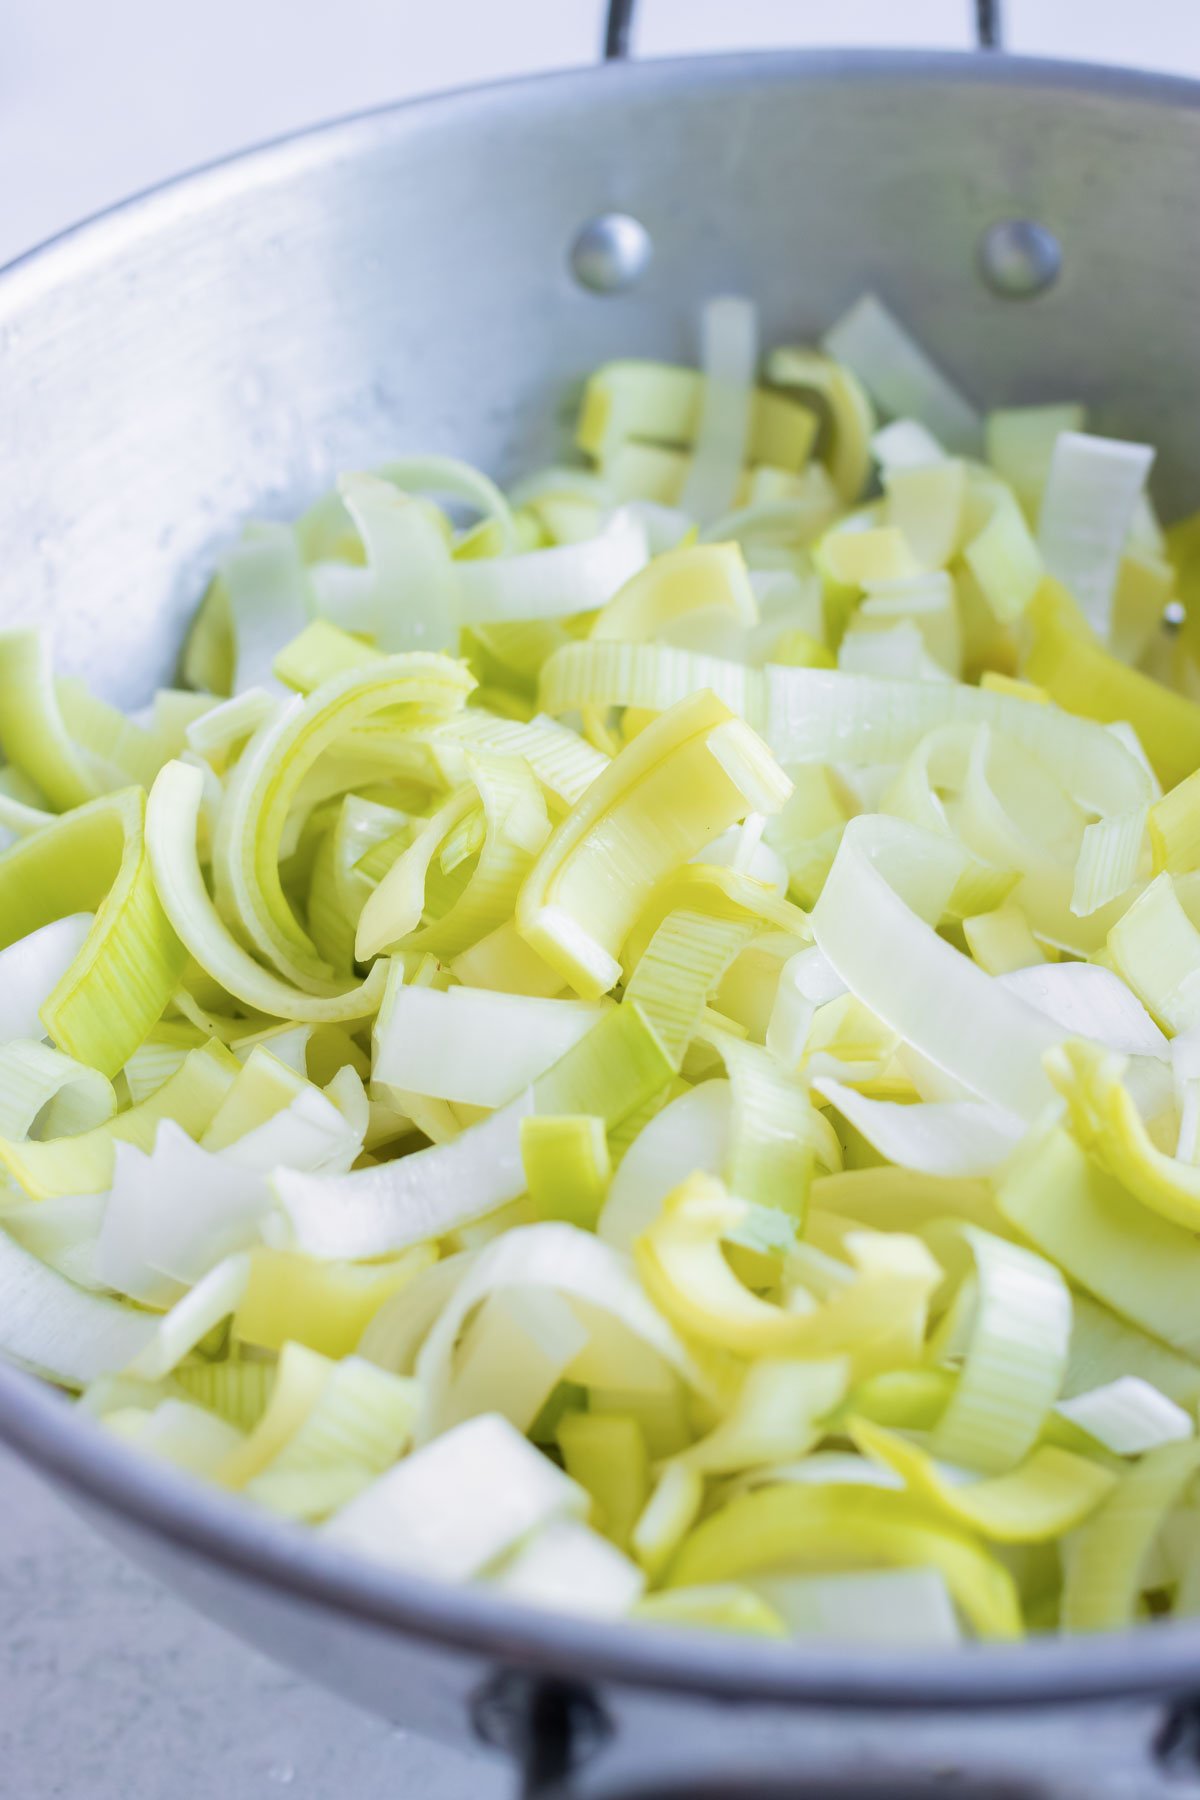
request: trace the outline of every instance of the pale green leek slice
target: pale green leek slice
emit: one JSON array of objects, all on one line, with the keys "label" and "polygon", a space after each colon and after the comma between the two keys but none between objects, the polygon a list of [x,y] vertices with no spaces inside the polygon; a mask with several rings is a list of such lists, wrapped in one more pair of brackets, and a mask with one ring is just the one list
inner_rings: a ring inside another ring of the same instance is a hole
[{"label": "pale green leek slice", "polygon": [[[1024,1459],[1036,1442],[1050,1408],[1059,1396],[1067,1362],[1072,1315],[1070,1291],[1058,1269],[1044,1258],[974,1226],[932,1227],[931,1237],[936,1248],[949,1232],[961,1238],[974,1261],[974,1276],[960,1293],[959,1309],[951,1317],[962,1337],[960,1372],[952,1394],[934,1430],[930,1445],[939,1459],[999,1475]],[[940,1361],[952,1357],[956,1347],[946,1322],[932,1352]]]},{"label": "pale green leek slice", "polygon": [[1072,1542],[1066,1561],[1062,1608],[1063,1627],[1070,1632],[1119,1627],[1133,1622],[1141,1590],[1144,1566],[1159,1529],[1200,1466],[1200,1442],[1171,1444],[1149,1452],[1122,1476],[1100,1510],[1095,1513]]},{"label": "pale green leek slice", "polygon": [[322,996],[302,991],[266,970],[245,951],[225,926],[205,887],[196,849],[196,829],[203,788],[200,772],[180,762],[168,763],[157,779],[147,807],[147,844],[161,905],[185,949],[234,996],[248,1006],[275,1017],[313,1022],[334,1022],[369,1017],[377,1010],[387,977],[386,963],[379,963],[361,984],[341,993],[329,992]]},{"label": "pale green leek slice", "polygon": [[1054,443],[1039,513],[1039,544],[1049,570],[1070,590],[1100,641],[1107,641],[1111,625],[1112,601],[1121,550],[1133,519],[1135,505],[1145,485],[1154,454],[1150,447],[1064,430]]},{"label": "pale green leek slice", "polygon": [[1192,1300],[1200,1277],[1200,1248],[1194,1235],[1141,1206],[1061,1129],[1031,1137],[996,1183],[996,1200],[1002,1214],[1043,1256],[1051,1258],[1068,1276],[1119,1315],[1154,1338],[1191,1357],[1200,1356],[1200,1327]]},{"label": "pale green leek slice", "polygon": [[113,1299],[78,1288],[0,1230],[0,1346],[7,1357],[28,1369],[67,1386],[82,1387],[98,1377],[124,1369],[150,1342],[156,1329],[154,1316]]},{"label": "pale green leek slice", "polygon": [[63,717],[53,678],[48,644],[42,635],[34,631],[11,630],[0,633],[0,744],[6,761],[31,780],[56,810],[68,810],[96,797],[109,785],[122,786],[122,780],[107,784],[99,775],[80,746],[74,742]]},{"label": "pale green leek slice", "polygon": [[752,811],[773,812],[785,801],[790,785],[761,742],[711,694],[697,693],[645,729],[600,776],[550,838],[519,894],[516,918],[523,937],[587,999],[611,989],[620,976],[619,953],[654,884],[687,861],[715,834]]},{"label": "pale green leek slice", "polygon": [[877,297],[866,293],[825,334],[821,342],[829,355],[851,368],[873,397],[892,417],[916,419],[952,452],[977,454],[982,440],[982,422],[979,415]]},{"label": "pale green leek slice", "polygon": [[9,945],[70,912],[95,912],[95,919],[77,954],[41,1004],[41,1022],[60,1051],[109,1075],[114,1076],[161,1016],[182,975],[186,956],[156,892],[144,829],[145,799],[140,790],[129,789],[83,806],[0,856],[0,940]]}]

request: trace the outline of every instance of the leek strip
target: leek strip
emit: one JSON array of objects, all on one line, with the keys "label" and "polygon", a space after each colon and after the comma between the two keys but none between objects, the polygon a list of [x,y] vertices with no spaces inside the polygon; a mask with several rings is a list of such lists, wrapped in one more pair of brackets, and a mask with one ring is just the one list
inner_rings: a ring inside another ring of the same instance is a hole
[{"label": "leek strip", "polygon": [[0,1043],[18,1039],[39,1039],[44,1035],[39,1013],[46,1000],[74,963],[94,923],[94,913],[82,912],[53,920],[0,950]]},{"label": "leek strip", "polygon": [[1104,1501],[1116,1482],[1114,1475],[1094,1462],[1050,1446],[1035,1448],[1026,1460],[1007,1473],[980,1480],[962,1480],[957,1471],[943,1469],[931,1456],[896,1434],[861,1419],[851,1419],[848,1430],[854,1442],[865,1453],[902,1476],[913,1499],[926,1503],[939,1515],[996,1543],[1043,1543],[1075,1528]]},{"label": "leek strip", "polygon": [[1193,1416],[1139,1376],[1129,1375],[1058,1402],[1053,1411],[1107,1450],[1118,1456],[1133,1456],[1196,1436]]},{"label": "leek strip", "polygon": [[422,501],[409,498],[388,481],[364,472],[341,476],[337,489],[362,543],[368,569],[347,569],[337,562],[324,565],[325,574],[338,577],[336,584],[319,582],[320,569],[312,573],[318,609],[349,629],[367,633],[384,651],[436,651],[453,646],[456,637],[455,574],[441,516]]},{"label": "leek strip", "polygon": [[1135,505],[1144,488],[1154,456],[1152,448],[1065,430],[1055,442],[1041,503],[1038,532],[1040,548],[1049,571],[1073,593],[1089,623],[1102,641],[1107,639],[1111,625],[1113,597],[1120,555],[1133,518]]},{"label": "leek strip", "polygon": [[[48,643],[41,633],[11,629],[0,633],[0,744],[6,761],[28,777],[58,811],[67,811],[97,797],[109,784],[100,779],[82,749],[73,741],[63,717],[53,679]],[[110,785],[121,786],[120,779]]]},{"label": "leek strip", "polygon": [[1131,1326],[1081,1292],[1074,1297],[1074,1323],[1063,1394],[1066,1401],[1119,1384],[1126,1376],[1147,1384],[1194,1417],[1200,1398],[1200,1365],[1166,1348],[1162,1343]]},{"label": "leek strip", "polygon": [[931,1220],[945,1218],[964,1220],[994,1232],[1003,1231],[1003,1221],[992,1200],[988,1185],[980,1180],[931,1177],[898,1168],[886,1167],[852,1170],[815,1180],[810,1198],[814,1210],[847,1218],[879,1231],[920,1232]]},{"label": "leek strip", "polygon": [[704,1479],[698,1470],[675,1459],[665,1465],[631,1533],[631,1549],[651,1580],[657,1582],[695,1522],[704,1498]]},{"label": "leek strip", "polygon": [[312,598],[293,529],[273,524],[250,527],[241,541],[220,561],[219,572],[228,596],[235,652],[232,692],[239,696],[251,689],[269,689],[275,685],[272,674],[273,657],[305,628],[312,608]]},{"label": "leek strip", "polygon": [[244,1252],[227,1258],[212,1269],[158,1321],[148,1342],[128,1365],[127,1374],[149,1381],[163,1380],[216,1327],[233,1314],[244,1290],[248,1274],[249,1258]]},{"label": "leek strip", "polygon": [[521,1154],[521,1120],[530,1114],[576,1114],[589,1110],[611,1129],[659,1091],[671,1077],[671,1063],[633,1003],[607,1009],[590,1032],[519,1097],[451,1142],[333,1180],[307,1176],[280,1168],[273,1180],[296,1249],[331,1258],[378,1256],[447,1233],[518,1198],[526,1186]]},{"label": "leek strip", "polygon": [[969,1177],[989,1174],[1005,1160],[1024,1133],[1021,1120],[1003,1109],[975,1102],[949,1102],[906,1105],[871,1099],[830,1078],[819,1078],[812,1084],[888,1161],[922,1173],[945,1177]]},{"label": "leek strip", "polygon": [[40,1006],[41,1022],[60,1050],[112,1077],[139,1045],[162,1014],[182,974],[185,956],[156,892],[144,834],[145,800],[141,791],[132,789],[92,802],[0,855],[0,934],[9,944],[68,911],[95,911],[95,920],[78,952]]},{"label": "leek strip", "polygon": [[962,1366],[955,1388],[932,1434],[932,1449],[939,1458],[997,1475],[1011,1468],[1030,1452],[1061,1387],[1068,1354],[1072,1315],[1070,1293],[1058,1269],[1039,1256],[974,1226],[934,1227],[934,1241],[952,1229],[964,1241],[976,1264]]},{"label": "leek strip", "polygon": [[1168,1033],[1177,1034],[1200,1024],[1200,934],[1180,903],[1172,876],[1162,873],[1138,896],[1109,932],[1108,950],[1117,971],[1155,1019]]},{"label": "leek strip", "polygon": [[645,1125],[626,1153],[614,1177],[597,1224],[598,1234],[616,1249],[631,1252],[636,1239],[653,1223],[666,1196],[695,1173],[722,1175],[727,1163],[732,1116],[732,1089],[728,1081],[716,1080],[682,1092]]},{"label": "leek strip", "polygon": [[9,1358],[31,1371],[68,1386],[81,1387],[100,1376],[125,1368],[153,1338],[157,1323],[152,1316],[114,1300],[82,1290],[45,1265],[0,1230],[0,1347]]},{"label": "leek strip", "polygon": [[1057,705],[1082,718],[1107,722],[1126,721],[1134,728],[1158,777],[1168,789],[1185,780],[1200,762],[1200,705],[1119,660],[1099,646],[1083,640],[1052,621],[1040,627],[1024,668],[1028,679],[1046,690]]},{"label": "leek strip", "polygon": [[[522,758],[549,795],[562,806],[574,806],[608,764],[609,758],[578,737],[574,731],[541,714],[525,722],[500,718],[479,707],[471,707],[438,728],[431,740],[435,755],[446,765],[454,761],[453,778],[460,781],[467,776],[466,753],[477,752],[505,758]],[[463,754],[456,756],[460,746]]]},{"label": "leek strip", "polygon": [[1172,874],[1188,873],[1200,866],[1200,769],[1182,780],[1152,806],[1149,815],[1149,830],[1156,874],[1164,870]]},{"label": "leek strip", "polygon": [[828,354],[854,371],[875,400],[895,418],[913,418],[926,427],[936,440],[953,452],[977,456],[982,443],[982,420],[976,411],[874,295],[865,294],[825,333],[821,343]]},{"label": "leek strip", "polygon": [[725,295],[706,302],[701,323],[703,385],[694,442],[692,462],[680,498],[681,509],[704,524],[732,507],[746,455],[755,370],[758,358],[757,312],[751,301]]},{"label": "leek strip", "polygon": [[1037,1249],[1057,1263],[1067,1276],[1132,1324],[1189,1357],[1200,1357],[1200,1332],[1193,1299],[1200,1279],[1200,1249],[1193,1234],[1157,1216],[1133,1200],[1113,1177],[1090,1160],[1065,1132],[1056,1130],[1022,1148],[996,1184],[996,1200],[1002,1214]]},{"label": "leek strip", "polygon": [[398,984],[380,1017],[375,1032],[373,1076],[376,1080],[396,1088],[457,1103],[494,1108],[507,1103],[569,1051],[597,1023],[602,1009],[584,1002],[535,998],[460,987],[447,992]]},{"label": "leek strip", "polygon": [[851,1367],[846,1357],[821,1360],[761,1359],[750,1366],[728,1413],[712,1431],[678,1455],[674,1464],[707,1475],[732,1473],[755,1466],[767,1466],[803,1456],[821,1440],[826,1421],[846,1395]]},{"label": "leek strip", "polygon": [[778,1613],[756,1591],[736,1583],[713,1583],[644,1596],[632,1609],[630,1616],[637,1621],[677,1629],[696,1629],[721,1631],[737,1635],[785,1640],[789,1635],[788,1627]]},{"label": "leek strip", "polygon": [[378,964],[360,986],[322,997],[303,992],[260,967],[225,927],[205,887],[196,850],[196,829],[202,793],[200,772],[178,762],[167,764],[157,779],[147,807],[147,845],[161,906],[188,952],[231,994],[248,1006],[279,1018],[328,1023],[368,1017],[377,1010],[386,980],[386,964]]},{"label": "leek strip", "polygon": [[757,933],[754,925],[746,921],[714,918],[684,909],[670,912],[658,926],[626,984],[626,995],[638,1004],[673,1060],[681,1061],[700,1024],[704,1010],[726,971]]},{"label": "leek strip", "polygon": [[539,674],[539,704],[551,715],[615,705],[661,712],[703,689],[709,689],[755,729],[761,728],[766,715],[766,690],[763,672],[725,659],[659,644],[621,644],[601,640],[564,646],[548,657]]},{"label": "leek strip", "polygon": [[850,821],[811,921],[817,944],[852,994],[938,1066],[966,1084],[978,1097],[1030,1121],[1051,1095],[1040,1061],[1043,1051],[1059,1041],[1059,1034],[1042,1018],[936,936],[933,926],[957,876],[957,858],[945,841],[883,817]]},{"label": "leek strip", "polygon": [[30,1196],[41,1199],[102,1192],[111,1185],[117,1142],[127,1142],[149,1152],[161,1121],[172,1118],[190,1136],[198,1136],[206,1129],[234,1079],[236,1065],[219,1046],[209,1046],[190,1052],[179,1070],[148,1099],[89,1131],[44,1142],[0,1140],[0,1162]]},{"label": "leek strip", "polygon": [[669,1588],[738,1579],[769,1570],[824,1570],[859,1566],[928,1567],[940,1572],[958,1608],[979,1637],[1009,1639],[1022,1636],[1021,1606],[1010,1574],[966,1533],[930,1521],[927,1509],[916,1507],[904,1496],[852,1486],[809,1487],[791,1484],[766,1487],[739,1497],[709,1517],[690,1535],[666,1573]]},{"label": "leek strip", "polygon": [[599,997],[620,978],[619,953],[655,883],[685,862],[715,834],[752,811],[775,811],[785,801],[790,785],[763,745],[713,695],[700,693],[676,706],[644,731],[593,784],[570,815],[556,829],[527,878],[517,900],[517,927],[535,950],[562,973],[585,999]]},{"label": "leek strip", "polygon": [[1057,440],[1063,432],[1083,433],[1086,423],[1085,410],[1080,404],[1068,403],[997,409],[987,415],[985,429],[987,462],[1005,483],[1012,488],[1027,517],[1036,520]]},{"label": "leek strip", "polygon": [[[662,445],[689,446],[695,438],[703,398],[704,378],[698,370],[645,361],[624,360],[602,366],[587,382],[575,439],[582,450],[605,462],[630,439],[648,439]],[[760,388],[753,397],[747,450],[751,460],[791,470],[799,470],[807,459],[818,425],[812,412],[788,398]]]},{"label": "leek strip", "polygon": [[461,623],[469,625],[488,625],[505,621],[567,617],[603,607],[649,560],[645,529],[629,511],[620,508],[596,537],[582,543],[530,551],[523,555],[461,563],[456,566],[457,602]]},{"label": "leek strip", "polygon": [[813,761],[856,764],[897,763],[910,754],[927,731],[946,724],[987,724],[1019,743],[1050,768],[1061,786],[1081,807],[1105,817],[1135,812],[1154,798],[1146,772],[1119,741],[1094,722],[997,691],[958,684],[909,682],[774,666],[766,668],[767,714],[764,735],[783,765]]},{"label": "leek strip", "polygon": [[1144,1566],[1157,1533],[1200,1466],[1200,1443],[1190,1442],[1152,1450],[1121,1477],[1113,1492],[1072,1543],[1066,1565],[1061,1618],[1066,1631],[1115,1629],[1133,1622],[1140,1593]]}]

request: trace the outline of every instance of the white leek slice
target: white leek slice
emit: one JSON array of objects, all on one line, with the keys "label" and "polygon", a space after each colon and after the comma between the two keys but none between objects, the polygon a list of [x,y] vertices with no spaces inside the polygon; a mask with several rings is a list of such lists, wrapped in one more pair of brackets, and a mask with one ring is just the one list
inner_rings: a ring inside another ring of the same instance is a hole
[{"label": "white leek slice", "polygon": [[852,820],[846,828],[834,864],[811,919],[818,947],[853,994],[933,1062],[963,1082],[982,1099],[1028,1120],[1036,1116],[1052,1094],[1040,1058],[1061,1036],[1039,1015],[937,936],[933,926],[957,878],[959,862],[942,839],[879,817]]},{"label": "white leek slice", "polygon": [[606,1009],[591,1031],[521,1095],[452,1141],[338,1179],[311,1177],[282,1168],[275,1173],[274,1187],[296,1247],[315,1255],[352,1258],[378,1255],[445,1234],[519,1197],[526,1186],[521,1150],[521,1119],[532,1113],[579,1113],[589,1109],[613,1127],[665,1085],[673,1070],[653,1034],[632,1004]]},{"label": "white leek slice", "polygon": [[598,1020],[601,1008],[589,1003],[492,993],[483,989],[459,987],[447,991],[399,985],[375,1033],[374,1079],[400,1089],[455,1102],[492,1108],[505,1105],[570,1050]]},{"label": "white leek slice", "polygon": [[630,1147],[615,1175],[597,1225],[598,1235],[615,1248],[631,1253],[635,1240],[651,1225],[667,1195],[694,1173],[721,1174],[727,1163],[731,1132],[732,1088],[726,1080],[710,1080],[678,1096],[646,1125]]},{"label": "white leek slice", "polygon": [[295,535],[289,527],[273,524],[250,527],[241,541],[220,562],[220,574],[228,595],[235,649],[233,693],[240,696],[248,690],[279,690],[271,669],[278,651],[304,629],[311,611],[312,598]]},{"label": "white leek slice", "polygon": [[156,1321],[148,1340],[128,1364],[127,1374],[149,1381],[161,1381],[215,1328],[235,1312],[248,1280],[250,1259],[246,1253],[237,1253],[221,1261],[197,1282],[195,1286]]},{"label": "white leek slice", "polygon": [[1148,1382],[1137,1376],[1129,1375],[1058,1402],[1054,1413],[1074,1424],[1115,1456],[1136,1456],[1170,1443],[1194,1437],[1196,1425],[1191,1415]]},{"label": "white leek slice", "polygon": [[812,1085],[891,1163],[931,1175],[952,1177],[986,1175],[1001,1165],[1024,1134],[1023,1121],[1005,1109],[979,1102],[938,1102],[904,1105],[870,1098],[831,1078],[817,1078]]},{"label": "white leek slice", "polygon": [[680,499],[681,509],[703,523],[731,509],[746,456],[758,350],[757,314],[753,302],[730,295],[709,300],[703,311],[701,325],[703,386],[691,464]]},{"label": "white leek slice", "polygon": [[0,951],[0,1043],[18,1039],[40,1039],[44,1034],[40,1019],[41,1008],[72,965],[83,946],[94,923],[94,913],[80,912],[51,921]]},{"label": "white leek slice", "polygon": [[752,1587],[785,1622],[792,1637],[830,1643],[890,1646],[900,1650],[949,1648],[962,1644],[962,1630],[944,1578],[934,1569],[912,1568],[873,1572],[820,1575],[759,1575]]},{"label": "white leek slice", "polygon": [[1166,1058],[1169,1043],[1133,991],[1112,971],[1096,965],[1066,962],[1014,970],[997,977],[999,984],[1055,1023],[1066,1036],[1080,1037],[1127,1055]]},{"label": "white leek slice", "polygon": [[461,1425],[403,1460],[341,1509],[321,1528],[324,1540],[377,1562],[422,1575],[462,1580],[494,1568],[502,1558],[544,1526],[561,1519],[585,1517],[589,1496],[502,1419],[486,1414]]},{"label": "white leek slice", "polygon": [[320,609],[347,630],[365,633],[386,651],[439,650],[453,645],[456,637],[455,574],[446,538],[426,504],[400,493],[393,483],[366,473],[342,475],[338,485],[341,498],[360,536],[368,569],[341,569],[338,564],[325,565],[327,572],[344,577],[335,588],[317,586]]},{"label": "white leek slice", "polygon": [[32,1371],[69,1386],[83,1387],[99,1376],[124,1369],[153,1340],[157,1327],[153,1316],[107,1297],[85,1291],[61,1276],[0,1231],[0,1347],[9,1358]]},{"label": "white leek slice", "polygon": [[894,418],[914,418],[953,453],[978,454],[982,439],[982,421],[980,416],[876,297],[867,293],[823,336],[822,345],[830,355],[853,370],[874,398]]},{"label": "white leek slice", "polygon": [[1048,569],[1070,590],[1100,640],[1107,640],[1112,621],[1112,604],[1120,556],[1133,517],[1135,505],[1144,488],[1155,453],[1150,447],[1064,430],[1055,443],[1040,508],[1039,544]]},{"label": "white leek slice", "polygon": [[490,1585],[519,1603],[600,1618],[616,1619],[628,1613],[644,1592],[645,1578],[640,1570],[599,1534],[573,1519],[558,1519],[546,1524],[532,1539],[519,1548],[493,1578]]},{"label": "white leek slice", "polygon": [[457,601],[460,622],[470,625],[514,620],[559,618],[590,611],[605,605],[647,563],[648,549],[644,527],[628,510],[618,509],[597,536],[582,543],[563,545],[510,557],[464,562],[456,565]]}]

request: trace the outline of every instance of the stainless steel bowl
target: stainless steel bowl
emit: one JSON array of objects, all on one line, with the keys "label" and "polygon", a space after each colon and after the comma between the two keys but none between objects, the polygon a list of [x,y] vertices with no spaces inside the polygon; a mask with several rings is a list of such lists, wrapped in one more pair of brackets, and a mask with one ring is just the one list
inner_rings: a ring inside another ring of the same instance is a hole
[{"label": "stainless steel bowl", "polygon": [[[753,56],[586,71],[458,94],[337,124],[215,167],[122,207],[14,265],[0,280],[0,505],[4,521],[3,619],[54,625],[61,662],[121,702],[137,702],[173,671],[184,624],[221,545],[245,516],[294,512],[346,468],[412,447],[461,452],[502,476],[562,452],[580,378],[619,353],[690,358],[698,300],[730,286],[758,297],[768,342],[811,336],[867,286],[879,290],[970,392],[987,402],[1083,397],[1098,428],[1156,442],[1158,500],[1170,515],[1200,494],[1200,332],[1195,321],[1200,252],[1200,90],[1191,83],[1031,61],[887,54]],[[966,1791],[1035,1791],[1155,1793],[1163,1761],[1139,1763],[1134,1786],[1116,1787],[1166,1718],[1164,1758],[1192,1767],[1192,1691],[1200,1695],[1200,1626],[1173,1623],[1119,1636],[922,1655],[748,1643],[579,1622],[348,1562],[318,1542],[130,1455],[47,1391],[0,1369],[0,1435],[67,1489],[104,1530],[201,1607],[282,1658],[404,1725],[453,1737],[473,1729],[523,1762],[527,1792],[918,1793],[950,1762]]]}]

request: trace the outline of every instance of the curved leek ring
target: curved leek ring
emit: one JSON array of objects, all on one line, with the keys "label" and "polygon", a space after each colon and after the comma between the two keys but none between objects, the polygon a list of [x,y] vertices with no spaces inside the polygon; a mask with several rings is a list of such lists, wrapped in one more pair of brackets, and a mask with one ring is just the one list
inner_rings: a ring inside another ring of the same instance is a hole
[{"label": "curved leek ring", "polygon": [[281,887],[279,863],[284,827],[306,776],[326,752],[357,729],[385,713],[394,733],[434,723],[462,706],[475,681],[461,665],[428,653],[416,652],[383,659],[333,677],[302,703],[293,702],[277,719],[261,727],[243,753],[229,784],[214,853],[214,874],[251,943],[296,985],[327,992],[331,971],[300,927]]},{"label": "curved leek ring", "polygon": [[830,473],[841,497],[848,505],[857,500],[866,484],[872,462],[870,444],[876,423],[872,404],[860,381],[848,367],[816,352],[782,347],[771,354],[766,365],[769,379],[778,385],[815,393],[824,401],[830,417],[831,441],[826,455]]},{"label": "curved leek ring", "polygon": [[248,1007],[274,1017],[314,1023],[332,1023],[369,1017],[379,1008],[387,978],[387,963],[379,963],[360,986],[321,997],[298,990],[262,968],[235,940],[222,921],[205,887],[196,849],[196,832],[203,787],[200,771],[182,763],[172,761],[161,771],[149,798],[146,816],[147,845],[162,906],[188,953],[234,997]]},{"label": "curved leek ring", "polygon": [[1191,1232],[1200,1231],[1200,1169],[1155,1148],[1133,1099],[1122,1079],[1127,1059],[1077,1040],[1046,1054],[1046,1070],[1068,1104],[1071,1130],[1081,1147],[1092,1154],[1140,1203]]},{"label": "curved leek ring", "polygon": [[55,686],[48,646],[42,634],[27,630],[0,631],[0,720],[4,721],[1,742],[6,761],[31,779],[56,809],[64,811],[96,798],[105,788],[74,739],[63,716]]},{"label": "curved leek ring", "polygon": [[80,952],[42,1006],[41,1021],[60,1050],[110,1077],[116,1074],[161,1016],[184,971],[186,955],[157,896],[144,830],[147,803],[141,789],[128,789],[82,806],[0,855],[0,943],[6,945],[75,910],[97,913]]},{"label": "curved leek ring", "polygon": [[739,1497],[703,1522],[690,1535],[666,1572],[666,1586],[673,1588],[733,1580],[770,1569],[821,1570],[869,1566],[932,1567],[941,1573],[957,1605],[980,1638],[1016,1639],[1022,1635],[1021,1609],[1012,1576],[968,1535],[937,1522],[905,1496],[854,1486],[812,1486],[792,1484],[765,1487]]},{"label": "curved leek ring", "polygon": [[901,1436],[861,1419],[849,1420],[849,1434],[862,1453],[902,1476],[912,1497],[954,1523],[997,1543],[1043,1543],[1075,1528],[1105,1499],[1117,1478],[1097,1463],[1049,1445],[1035,1448],[1026,1461],[1002,1475],[970,1482],[950,1478],[932,1457]]}]

